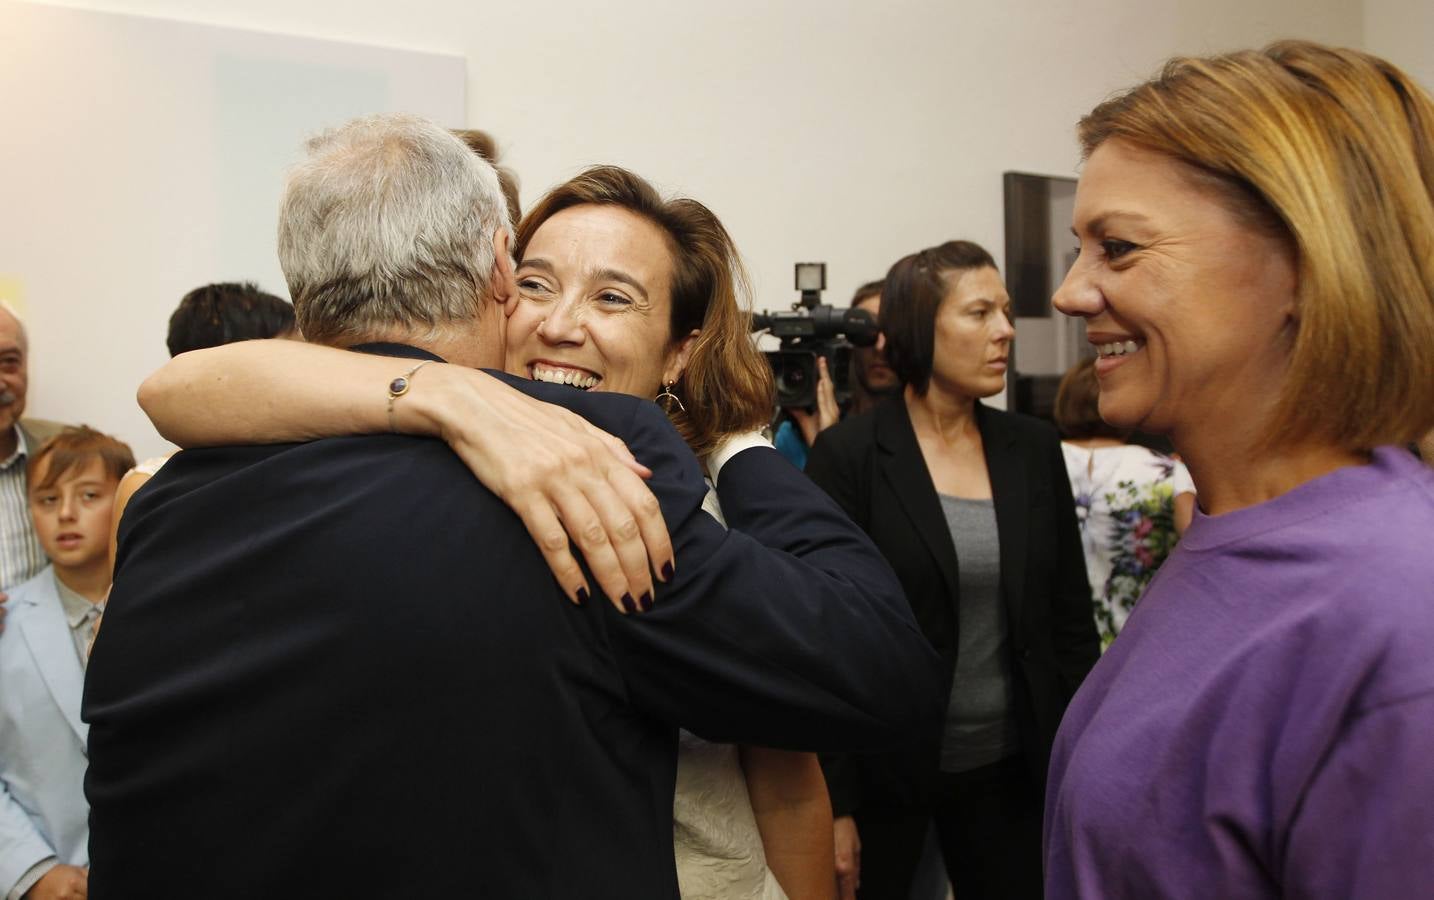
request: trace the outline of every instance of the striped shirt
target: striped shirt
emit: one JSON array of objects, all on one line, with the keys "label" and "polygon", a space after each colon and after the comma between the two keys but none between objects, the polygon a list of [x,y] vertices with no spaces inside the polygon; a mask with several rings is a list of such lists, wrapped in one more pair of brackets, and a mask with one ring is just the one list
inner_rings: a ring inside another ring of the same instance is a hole
[{"label": "striped shirt", "polygon": [[28,504],[26,477],[28,449],[23,431],[15,424],[14,428],[17,439],[16,451],[0,463],[0,591],[5,591],[34,577],[49,563],[33,527]]}]

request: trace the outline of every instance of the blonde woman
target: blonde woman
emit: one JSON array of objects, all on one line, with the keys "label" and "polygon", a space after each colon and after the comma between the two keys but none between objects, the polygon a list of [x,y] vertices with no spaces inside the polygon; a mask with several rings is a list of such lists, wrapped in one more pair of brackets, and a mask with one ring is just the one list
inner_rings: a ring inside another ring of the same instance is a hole
[{"label": "blonde woman", "polygon": [[1170,435],[1198,489],[1199,507],[1187,532],[1067,711],[1052,756],[1045,826],[1047,897],[1280,897],[1385,898],[1427,896],[1434,877],[1434,553],[1434,475],[1403,448],[1434,424],[1434,100],[1392,64],[1360,52],[1287,41],[1258,51],[1170,62],[1158,77],[1098,106],[1079,126],[1085,162],[1073,211],[1080,256],[1054,298],[1061,312],[1082,317],[1099,356],[1100,413],[1111,425]]}]

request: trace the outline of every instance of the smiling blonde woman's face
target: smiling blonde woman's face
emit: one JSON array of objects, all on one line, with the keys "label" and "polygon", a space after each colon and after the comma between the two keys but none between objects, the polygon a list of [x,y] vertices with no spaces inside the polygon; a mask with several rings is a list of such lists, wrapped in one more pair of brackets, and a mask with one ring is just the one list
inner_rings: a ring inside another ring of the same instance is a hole
[{"label": "smiling blonde woman's face", "polygon": [[567,383],[580,388],[654,398],[665,384],[679,379],[691,341],[671,341],[671,294],[672,260],[667,238],[655,224],[622,208],[603,205],[580,205],[558,212],[536,229],[516,270],[519,301],[507,324],[507,371],[543,381]]},{"label": "smiling blonde woman's face", "polygon": [[1085,319],[1089,340],[1099,352],[1100,416],[1111,425],[1162,434],[1219,427],[1232,422],[1254,423],[1273,409],[1288,365],[1293,338],[1297,280],[1293,253],[1277,238],[1241,220],[1180,161],[1111,139],[1098,146],[1089,158],[1077,189],[1073,226],[1080,243],[1079,257],[1053,299],[1058,311]]}]

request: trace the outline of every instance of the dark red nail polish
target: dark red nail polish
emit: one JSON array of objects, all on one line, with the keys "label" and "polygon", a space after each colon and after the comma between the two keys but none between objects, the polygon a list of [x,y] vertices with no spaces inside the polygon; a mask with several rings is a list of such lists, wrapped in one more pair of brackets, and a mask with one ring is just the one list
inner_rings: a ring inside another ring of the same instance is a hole
[{"label": "dark red nail polish", "polygon": [[576,592],[576,598],[579,605],[586,605],[589,598],[589,593],[585,587],[579,587]]},{"label": "dark red nail polish", "polygon": [[673,576],[674,572],[674,568],[672,562],[668,561],[662,565],[661,573],[664,581],[670,580]]},{"label": "dark red nail polish", "polygon": [[636,606],[630,593],[626,593],[621,598],[621,603],[625,611],[629,614],[637,613]]},{"label": "dark red nail polish", "polygon": [[653,600],[651,592],[645,592],[639,599],[639,605],[644,613],[650,611],[653,605]]}]

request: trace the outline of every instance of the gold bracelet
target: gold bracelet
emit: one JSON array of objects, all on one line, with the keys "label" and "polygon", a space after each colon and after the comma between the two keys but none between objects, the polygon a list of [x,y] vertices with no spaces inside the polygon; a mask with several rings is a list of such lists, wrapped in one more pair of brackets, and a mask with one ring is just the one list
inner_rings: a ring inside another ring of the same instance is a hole
[{"label": "gold bracelet", "polygon": [[394,404],[397,399],[407,394],[411,386],[411,378],[430,361],[425,361],[420,362],[404,374],[392,380],[388,386],[387,414],[391,433],[398,433],[394,422]]}]

